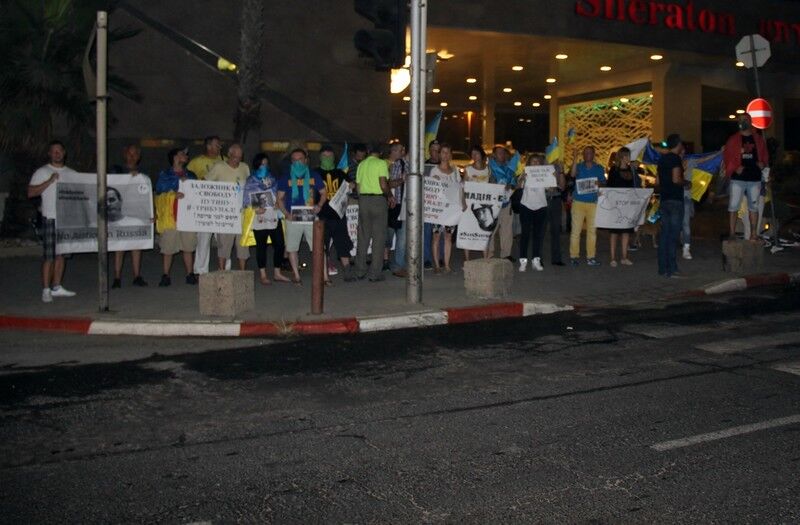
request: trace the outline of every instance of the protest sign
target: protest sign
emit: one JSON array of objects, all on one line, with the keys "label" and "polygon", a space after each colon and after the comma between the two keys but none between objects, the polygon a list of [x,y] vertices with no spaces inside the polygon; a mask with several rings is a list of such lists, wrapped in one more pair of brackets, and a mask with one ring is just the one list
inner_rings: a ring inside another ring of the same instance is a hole
[{"label": "protest sign", "polygon": [[464,192],[467,208],[461,215],[458,225],[458,231],[456,244],[457,248],[482,251],[488,247],[490,238],[498,223],[498,219],[505,192],[505,186],[501,184],[495,184],[471,182],[466,182],[464,186]]},{"label": "protest sign", "polygon": [[[107,215],[108,251],[122,251],[138,249],[151,249],[153,245],[153,204],[150,178],[142,174],[108,174],[107,179],[107,190],[106,195]],[[56,186],[56,252],[60,254],[92,252],[97,252],[97,174],[67,173],[60,176]]]},{"label": "protest sign", "polygon": [[[348,205],[346,209],[347,224],[348,234],[353,246],[350,253],[350,256],[355,257],[357,250],[359,216],[359,204],[354,204],[352,205]],[[395,249],[396,235],[392,239],[391,249]],[[372,245],[370,241],[370,246],[368,247],[367,254],[372,254]]]},{"label": "protest sign", "polygon": [[290,211],[291,215],[291,222],[299,224],[313,224],[316,215],[312,206],[293,206]]},{"label": "protest sign", "polygon": [[253,229],[276,229],[278,221],[277,211],[275,207],[275,195],[270,191],[263,191],[261,192],[255,192],[250,194],[251,206],[255,209],[263,208],[265,212],[260,214],[256,213],[254,216]]},{"label": "protest sign", "polygon": [[653,192],[653,189],[627,188],[600,188],[598,198],[595,221],[595,225],[600,228],[629,229],[643,224],[645,217],[645,212]]},{"label": "protest sign", "polygon": [[234,183],[194,180],[186,180],[181,182],[179,191],[183,193],[184,197],[178,200],[177,227],[178,231],[241,234],[241,216],[242,200],[240,187]]},{"label": "protest sign", "polygon": [[433,224],[438,224],[446,226],[453,226],[458,224],[462,213],[461,190],[459,185],[451,181],[430,177],[424,178],[424,199],[423,203],[424,211],[424,221]]},{"label": "protest sign", "polygon": [[526,166],[524,170],[525,172],[525,188],[549,188],[556,187],[557,183],[555,175],[555,167],[552,165],[541,165],[537,166]]},{"label": "protest sign", "polygon": [[348,203],[348,196],[350,192],[349,184],[345,182],[339,186],[338,190],[329,201],[330,206],[337,214],[340,218],[345,216]]},{"label": "protest sign", "polygon": [[576,180],[576,192],[581,195],[586,194],[591,194],[598,193],[599,184],[598,182],[598,178],[594,177],[589,178],[579,179]]}]

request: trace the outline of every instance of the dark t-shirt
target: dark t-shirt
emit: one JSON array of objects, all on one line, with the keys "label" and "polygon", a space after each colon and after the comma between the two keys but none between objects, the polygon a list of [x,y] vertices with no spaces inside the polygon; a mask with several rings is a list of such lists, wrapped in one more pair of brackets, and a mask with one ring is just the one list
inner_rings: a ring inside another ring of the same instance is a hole
[{"label": "dark t-shirt", "polygon": [[683,200],[684,189],[682,185],[673,183],[672,178],[673,169],[677,167],[682,169],[682,160],[676,153],[668,153],[661,156],[658,163],[657,170],[660,188],[660,196],[661,200]]},{"label": "dark t-shirt", "polygon": [[758,152],[755,141],[752,135],[748,136],[742,134],[741,138],[742,142],[741,159],[741,164],[744,171],[740,174],[734,173],[730,179],[743,181],[756,182],[761,180],[761,171],[758,166]]},{"label": "dark t-shirt", "polygon": [[[613,166],[609,172],[607,186],[613,188],[640,188],[641,185],[638,174],[633,172],[632,166],[622,169]],[[623,178],[623,174],[632,178],[629,179]]]},{"label": "dark t-shirt", "polygon": [[[337,213],[330,207],[329,202],[338,191],[342,184],[346,184],[349,180],[347,175],[342,170],[334,169],[329,171],[323,170],[320,166],[317,170],[321,177],[325,185],[328,200],[321,210],[319,216],[326,219],[340,219]],[[318,196],[316,196],[315,203],[319,202]]]}]

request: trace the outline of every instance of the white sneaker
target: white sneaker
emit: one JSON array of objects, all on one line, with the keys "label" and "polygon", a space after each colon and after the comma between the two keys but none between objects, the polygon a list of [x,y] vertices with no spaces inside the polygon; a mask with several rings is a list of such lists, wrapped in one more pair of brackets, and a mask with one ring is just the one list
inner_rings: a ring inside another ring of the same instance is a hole
[{"label": "white sneaker", "polygon": [[519,261],[519,272],[525,272],[528,261],[528,259],[524,258],[520,258]]},{"label": "white sneaker", "polygon": [[70,291],[59,285],[51,289],[51,297],[72,297],[76,295],[76,292]]},{"label": "white sneaker", "polygon": [[684,244],[683,249],[683,254],[682,252],[683,259],[688,260],[692,260],[692,256],[690,250],[690,245],[688,244]]},{"label": "white sneaker", "polygon": [[51,290],[50,288],[44,288],[42,291],[42,302],[47,303],[51,303],[53,300]]},{"label": "white sneaker", "polygon": [[541,259],[538,257],[532,259],[532,267],[537,271],[543,271],[543,267],[541,263]]}]

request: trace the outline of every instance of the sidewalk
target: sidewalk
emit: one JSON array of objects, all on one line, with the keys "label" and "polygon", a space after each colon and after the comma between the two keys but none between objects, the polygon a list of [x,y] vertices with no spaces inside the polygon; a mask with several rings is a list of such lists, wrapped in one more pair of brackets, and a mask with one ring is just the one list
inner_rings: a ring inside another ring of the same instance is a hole
[{"label": "sidewalk", "polygon": [[[405,300],[405,281],[386,272],[386,281],[345,283],[341,275],[333,277],[334,285],[325,289],[324,315],[310,315],[311,267],[303,269],[303,286],[282,283],[263,286],[256,282],[256,308],[243,314],[238,319],[203,317],[198,312],[198,287],[184,284],[182,262],[177,258],[172,268],[173,285],[167,288],[156,287],[160,276],[160,256],[155,250],[145,253],[143,259],[143,275],[150,287],[132,287],[129,267],[125,268],[122,288],[110,291],[110,312],[98,313],[96,254],[77,254],[68,261],[65,285],[79,294],[75,298],[55,299],[53,303],[45,304],[40,301],[39,258],[30,256],[0,258],[2,293],[0,301],[0,327],[24,329],[49,329],[86,332],[92,320],[101,321],[91,333],[115,333],[114,322],[147,321],[153,326],[148,335],[175,335],[164,323],[171,322],[187,332],[186,323],[193,323],[189,332],[195,335],[262,335],[292,331],[291,323],[306,323],[298,332],[315,333],[359,331],[352,324],[356,318],[384,317],[368,325],[375,329],[442,323],[438,316],[449,309],[450,322],[457,318],[462,322],[485,318],[523,315],[550,311],[553,305],[592,307],[645,304],[686,294],[695,294],[712,284],[741,277],[723,271],[719,242],[699,240],[693,246],[693,261],[678,261],[686,279],[666,279],[657,275],[656,251],[647,237],[641,250],[631,253],[634,266],[613,268],[608,265],[608,234],[598,231],[598,259],[604,263],[600,268],[586,267],[584,259],[579,267],[555,267],[545,258],[545,272],[515,272],[513,292],[503,300],[483,301],[469,297],[464,293],[461,253],[454,253],[454,273],[440,276],[425,270],[422,305],[408,305]],[[789,249],[775,255],[765,251],[764,274],[790,274],[800,271],[800,249]],[[566,234],[561,239],[565,255],[568,238]],[[721,291],[740,289],[740,285],[726,286]],[[401,325],[386,321],[385,317],[395,317]],[[255,261],[251,257],[247,268],[254,269]],[[469,307],[481,307],[476,310],[453,311]],[[240,321],[252,326],[239,329]],[[58,320],[65,318],[76,320],[65,323]],[[343,320],[338,326],[330,320]]]}]

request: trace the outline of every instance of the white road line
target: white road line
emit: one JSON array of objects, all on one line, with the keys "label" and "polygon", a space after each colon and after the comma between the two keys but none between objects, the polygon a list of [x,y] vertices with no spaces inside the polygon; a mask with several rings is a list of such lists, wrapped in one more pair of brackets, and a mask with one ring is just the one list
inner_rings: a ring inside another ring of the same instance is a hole
[{"label": "white road line", "polygon": [[788,362],[773,366],[772,369],[779,371],[796,375],[800,376],[800,361],[796,361],[792,362]]},{"label": "white road line", "polygon": [[650,448],[660,452],[694,445],[759,431],[772,428],[800,423],[800,414],[794,415],[752,424],[734,427],[724,430],[717,431],[654,444]]},{"label": "white road line", "polygon": [[123,321],[93,321],[88,331],[88,335],[120,335],[177,337],[181,336],[212,337],[238,337],[240,332],[240,324],[227,322],[203,322],[199,323],[187,322]]},{"label": "white road line", "polygon": [[664,339],[696,334],[720,329],[719,325],[712,324],[696,325],[681,325],[669,323],[655,323],[653,324],[638,324],[624,325],[621,329],[625,332],[641,335],[657,339]]},{"label": "white road line", "polygon": [[779,334],[767,335],[738,339],[733,339],[696,345],[696,349],[721,354],[736,353],[762,347],[770,347],[787,344],[800,343],[800,332],[788,332]]}]

